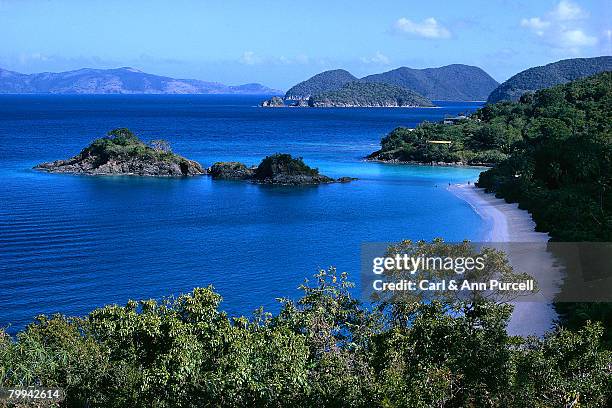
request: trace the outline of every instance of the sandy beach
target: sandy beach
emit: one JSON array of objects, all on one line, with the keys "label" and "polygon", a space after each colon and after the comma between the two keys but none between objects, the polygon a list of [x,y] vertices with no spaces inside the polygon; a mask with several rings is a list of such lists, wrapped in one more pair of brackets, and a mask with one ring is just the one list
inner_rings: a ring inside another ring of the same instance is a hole
[{"label": "sandy beach", "polygon": [[515,271],[526,272],[535,278],[541,290],[534,301],[518,301],[514,302],[515,309],[508,327],[510,333],[516,335],[542,335],[553,326],[557,316],[549,300],[558,292],[562,282],[563,274],[556,265],[553,256],[546,250],[549,237],[548,233],[535,232],[535,223],[527,211],[519,209],[516,203],[510,204],[487,193],[471,184],[452,185],[448,189],[471,206],[489,226],[485,241],[490,242],[507,253],[509,260]]}]

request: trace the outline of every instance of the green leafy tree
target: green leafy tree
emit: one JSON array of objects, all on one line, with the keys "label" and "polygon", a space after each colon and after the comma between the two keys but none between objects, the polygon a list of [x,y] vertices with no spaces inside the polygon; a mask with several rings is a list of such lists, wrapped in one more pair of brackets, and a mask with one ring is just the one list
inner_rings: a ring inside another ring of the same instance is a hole
[{"label": "green leafy tree", "polygon": [[[540,339],[508,336],[506,326],[513,307],[482,297],[463,299],[448,297],[412,302],[410,319],[396,319],[406,306],[400,303],[364,305],[352,295],[353,286],[347,275],[332,268],[320,271],[301,287],[303,294],[297,301],[281,299],[282,309],[276,316],[259,309],[250,317],[230,317],[219,309],[222,298],[210,287],[194,289],[192,293],[160,301],[129,301],[125,306],[111,305],[95,310],[83,318],[41,316],[12,338],[0,331],[0,383],[2,387],[35,385],[65,388],[67,398],[62,405],[73,407],[312,407],[492,407],[559,406],[604,407],[612,397],[610,377],[611,353],[601,347],[602,325],[591,322],[578,332],[559,328]],[[456,246],[435,241],[430,246],[460,254],[470,251],[466,243]],[[507,261],[500,255],[494,268],[508,270]]]}]

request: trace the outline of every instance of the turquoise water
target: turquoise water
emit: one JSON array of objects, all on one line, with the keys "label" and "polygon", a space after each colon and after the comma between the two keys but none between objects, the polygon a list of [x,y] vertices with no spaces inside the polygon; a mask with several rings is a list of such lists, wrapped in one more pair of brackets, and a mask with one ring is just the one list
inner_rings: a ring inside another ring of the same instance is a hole
[{"label": "turquoise water", "polygon": [[[377,148],[381,137],[397,126],[414,126],[421,122],[476,109],[477,103],[445,103],[438,109],[264,109],[255,107],[260,98],[228,96],[0,96],[0,278],[0,325],[14,332],[40,313],[83,314],[106,303],[124,303],[131,298],[158,298],[190,291],[194,287],[212,284],[224,299],[223,308],[233,314],[249,314],[260,305],[271,311],[279,309],[275,297],[298,297],[297,286],[322,267],[333,265],[358,279],[360,243],[443,237],[448,240],[481,239],[488,227],[469,206],[446,190],[447,184],[477,179],[479,169],[391,165],[364,162],[361,158]],[[207,165],[219,160],[240,160],[254,165],[267,154],[284,151],[301,157],[326,175],[359,177],[357,182],[309,187],[274,187],[227,181],[213,181],[207,176],[183,179],[78,176],[47,174],[30,170],[38,162],[73,156],[93,139],[116,127],[129,127],[146,140],[160,137],[169,140],[176,152]]]}]

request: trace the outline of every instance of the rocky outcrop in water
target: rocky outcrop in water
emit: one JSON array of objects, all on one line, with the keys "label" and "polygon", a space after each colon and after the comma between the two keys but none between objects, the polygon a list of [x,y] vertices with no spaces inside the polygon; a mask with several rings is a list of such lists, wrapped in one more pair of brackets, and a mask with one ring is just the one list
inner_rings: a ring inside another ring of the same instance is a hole
[{"label": "rocky outcrop in water", "polygon": [[77,155],[69,159],[38,164],[34,169],[55,173],[62,173],[96,175],[122,175],[145,176],[193,176],[206,174],[206,170],[198,163],[171,152],[169,146],[165,141],[157,140],[148,145],[141,141],[129,129],[116,129],[109,132],[106,137],[95,140],[92,144],[84,149]]},{"label": "rocky outcrop in water", "polygon": [[319,173],[318,169],[314,169],[305,164],[301,158],[294,158],[288,154],[275,154],[271,156],[268,156],[257,166],[251,179],[255,183],[268,184],[297,185],[317,184],[334,182],[335,180]]},{"label": "rocky outcrop in water", "polygon": [[357,180],[357,178],[344,176],[339,178],[335,181],[342,183],[346,183]]},{"label": "rocky outcrop in water", "polygon": [[248,167],[244,164],[240,162],[217,162],[207,169],[208,174],[212,176],[215,179],[243,180],[247,180],[253,177],[256,167]]},{"label": "rocky outcrop in water", "polygon": [[276,96],[264,101],[260,104],[260,106],[265,107],[285,107],[285,104],[282,98],[277,96]]},{"label": "rocky outcrop in water", "polygon": [[259,165],[255,167],[248,167],[244,164],[239,162],[220,162],[216,163],[208,169],[208,173],[215,179],[240,180],[244,180],[259,184],[286,185],[312,185],[339,182],[345,183],[357,179],[349,177],[343,177],[337,180],[319,173],[318,169],[314,169],[305,164],[301,158],[294,158],[288,154],[274,154],[263,159]]}]

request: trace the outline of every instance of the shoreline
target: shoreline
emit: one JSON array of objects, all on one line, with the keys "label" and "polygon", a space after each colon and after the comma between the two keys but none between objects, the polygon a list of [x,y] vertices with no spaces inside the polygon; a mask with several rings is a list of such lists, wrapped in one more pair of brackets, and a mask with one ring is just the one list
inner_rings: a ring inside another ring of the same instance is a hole
[{"label": "shoreline", "polygon": [[483,241],[497,244],[492,246],[505,251],[514,270],[520,272],[526,272],[535,279],[539,287],[539,292],[527,300],[519,300],[512,302],[514,309],[508,325],[508,334],[526,336],[533,335],[540,336],[551,329],[559,318],[551,302],[555,295],[560,291],[564,276],[554,257],[547,250],[547,245],[550,238],[549,233],[535,232],[535,224],[529,212],[518,208],[518,204],[514,203],[510,204],[490,193],[486,193],[481,189],[472,184],[460,184],[447,187],[451,193],[471,206],[474,210],[488,225],[488,231]]},{"label": "shoreline", "polygon": [[483,241],[490,242],[547,242],[550,238],[549,233],[535,232],[536,225],[528,211],[519,209],[517,203],[506,203],[504,199],[497,198],[491,193],[485,193],[483,189],[478,188],[472,184],[460,184],[449,186],[448,190],[456,196],[469,204],[480,217],[490,224],[490,231]]},{"label": "shoreline", "polygon": [[411,109],[415,108],[424,109],[441,109],[441,106],[296,106],[292,105],[276,106],[266,106],[256,105],[256,107],[267,108],[319,108],[317,109],[326,108],[330,108],[353,109],[363,109],[361,108],[370,109],[378,109],[386,108],[400,109],[398,108],[407,109]]},{"label": "shoreline", "polygon": [[408,161],[392,160],[370,159],[366,156],[362,160],[366,162],[393,165],[406,165],[419,166],[442,167],[467,168],[484,169],[488,169],[494,166],[493,164],[465,164],[457,162],[452,163],[442,162],[430,162]]}]

